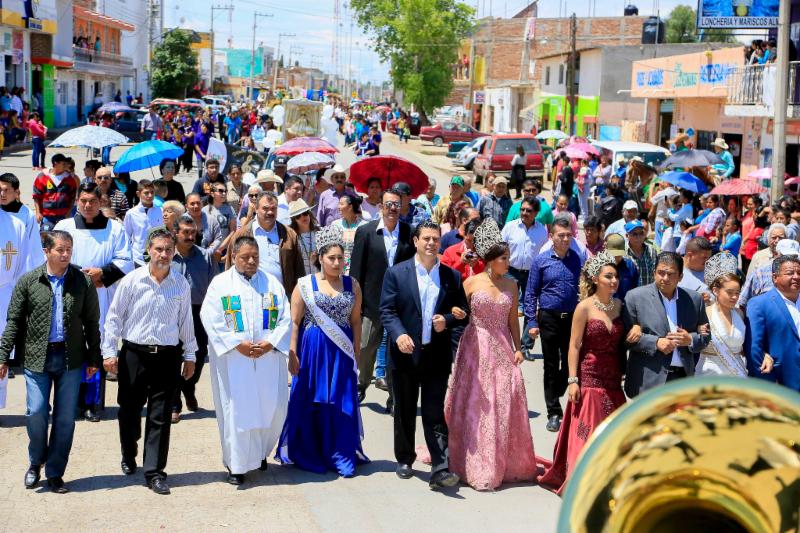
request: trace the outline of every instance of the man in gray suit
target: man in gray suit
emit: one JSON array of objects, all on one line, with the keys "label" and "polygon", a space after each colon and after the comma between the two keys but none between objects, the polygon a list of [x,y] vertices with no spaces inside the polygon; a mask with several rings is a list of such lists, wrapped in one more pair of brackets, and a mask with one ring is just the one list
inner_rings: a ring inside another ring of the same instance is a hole
[{"label": "man in gray suit", "polygon": [[694,375],[697,355],[710,342],[710,335],[697,333],[699,326],[708,324],[704,303],[700,293],[677,287],[683,273],[683,259],[673,252],[663,252],[658,255],[655,268],[655,283],[631,290],[626,296],[623,317],[627,327],[641,325],[642,333],[640,340],[631,346],[626,371],[625,392],[631,398],[646,390],[676,379]]}]

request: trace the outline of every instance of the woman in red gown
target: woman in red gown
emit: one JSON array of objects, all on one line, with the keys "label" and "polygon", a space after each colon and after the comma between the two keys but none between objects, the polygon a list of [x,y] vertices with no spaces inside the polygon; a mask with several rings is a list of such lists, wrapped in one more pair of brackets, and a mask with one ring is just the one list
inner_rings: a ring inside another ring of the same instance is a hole
[{"label": "woman in red gown", "polygon": [[[583,269],[581,279],[581,301],[578,305],[573,318],[568,359],[569,369],[568,402],[555,447],[552,464],[538,480],[542,486],[561,494],[583,447],[595,428],[616,409],[626,402],[621,385],[625,352],[626,331],[621,317],[622,301],[613,297],[620,283],[614,258],[606,252],[601,252],[588,260]],[[638,329],[628,333],[628,341],[635,339]]]}]

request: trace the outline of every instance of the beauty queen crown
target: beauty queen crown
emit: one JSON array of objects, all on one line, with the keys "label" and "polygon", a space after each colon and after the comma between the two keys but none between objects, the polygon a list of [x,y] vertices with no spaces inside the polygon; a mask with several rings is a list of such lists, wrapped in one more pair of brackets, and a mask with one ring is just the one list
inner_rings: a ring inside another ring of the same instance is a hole
[{"label": "beauty queen crown", "polygon": [[491,218],[486,218],[475,230],[473,240],[475,250],[479,257],[485,258],[491,248],[495,245],[503,241],[500,229],[495,220]]},{"label": "beauty queen crown", "polygon": [[615,261],[614,257],[604,251],[589,258],[584,265],[583,270],[590,279],[597,276],[602,268],[607,265],[613,265]]},{"label": "beauty queen crown", "polygon": [[324,227],[316,233],[315,239],[316,241],[317,249],[320,250],[324,247],[330,245],[337,245],[344,248],[344,242],[342,229],[336,225],[330,225]]},{"label": "beauty queen crown", "polygon": [[710,287],[716,279],[726,274],[731,273],[736,274],[738,270],[738,261],[730,252],[725,251],[714,255],[706,262],[704,270],[704,278],[706,285]]}]

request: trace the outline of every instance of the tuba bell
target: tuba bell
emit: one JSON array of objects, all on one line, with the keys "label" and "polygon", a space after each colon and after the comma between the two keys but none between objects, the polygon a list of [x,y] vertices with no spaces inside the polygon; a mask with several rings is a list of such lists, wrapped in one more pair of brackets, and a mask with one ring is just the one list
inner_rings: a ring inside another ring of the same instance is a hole
[{"label": "tuba bell", "polygon": [[633,533],[688,533],[701,532],[800,533],[800,393],[763,380],[726,377],[705,377],[678,380],[643,394],[617,411],[598,427],[582,452],[567,484],[558,524],[558,533]]}]

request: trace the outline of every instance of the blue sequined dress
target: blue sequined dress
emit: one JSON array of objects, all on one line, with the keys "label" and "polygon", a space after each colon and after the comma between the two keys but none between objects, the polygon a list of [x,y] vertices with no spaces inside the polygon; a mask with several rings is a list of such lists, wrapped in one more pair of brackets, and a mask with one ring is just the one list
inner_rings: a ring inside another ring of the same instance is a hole
[{"label": "blue sequined dress", "polygon": [[[307,309],[299,332],[297,353],[300,361],[300,371],[292,383],[287,416],[276,453],[276,458],[285,464],[293,464],[302,469],[318,473],[334,471],[345,477],[354,476],[356,465],[368,461],[361,448],[360,416],[357,395],[357,377],[352,358],[340,350],[318,325]],[[333,298],[319,291],[316,276],[311,276],[316,305],[339,326],[352,342],[353,337],[350,325],[350,317],[355,299],[350,276],[343,277],[343,292]]]}]

